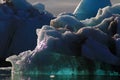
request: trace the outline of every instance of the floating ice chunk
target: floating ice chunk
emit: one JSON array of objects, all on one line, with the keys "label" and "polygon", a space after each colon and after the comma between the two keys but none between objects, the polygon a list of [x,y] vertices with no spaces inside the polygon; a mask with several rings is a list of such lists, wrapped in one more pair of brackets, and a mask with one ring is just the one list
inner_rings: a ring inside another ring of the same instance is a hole
[{"label": "floating ice chunk", "polygon": [[[118,56],[119,52],[119,45],[115,44],[119,44],[119,41],[117,41],[107,34],[108,29],[111,32],[112,36],[116,34],[115,33],[119,34],[119,16],[113,15],[114,14],[119,14],[120,12],[120,4],[117,4],[113,6],[109,6],[102,9],[99,9],[97,16],[93,18],[86,20],[82,21],[78,21],[74,16],[75,15],[65,13],[58,15],[57,18],[52,20],[51,23],[52,26],[45,26],[41,27],[42,25],[49,24],[50,20],[54,17],[51,14],[46,11],[42,14],[41,15],[41,11],[44,11],[44,6],[40,4],[37,5],[31,8],[26,5],[24,10],[22,6],[21,8],[22,3],[27,4],[26,1],[22,0],[21,1],[20,5],[15,5],[17,9],[17,13],[13,14],[15,13],[10,12],[11,9],[8,10],[0,9],[1,17],[6,20],[4,20],[0,22],[2,27],[1,28],[1,34],[0,36],[4,39],[0,47],[4,49],[0,49],[2,50],[8,51],[7,57],[8,56],[14,53],[15,54],[19,54],[20,55],[17,56],[15,55],[8,58],[6,60],[11,62],[15,71],[24,71],[39,70],[42,72],[40,73],[48,71],[50,75],[54,68],[54,70],[56,74],[60,74],[68,72],[70,74],[75,73],[73,72],[77,73],[77,70],[79,61],[77,60],[76,60],[75,56],[84,56],[94,61],[99,60],[97,61],[103,62],[114,65],[120,65],[119,60],[120,60]],[[118,22],[117,23],[117,32],[114,32],[113,28],[112,27],[114,21]],[[92,27],[87,27],[83,28],[84,25],[88,26],[89,25],[98,25],[91,28]],[[62,33],[58,31],[60,27],[65,29]],[[13,19],[14,25],[14,26],[11,23],[11,18]],[[2,57],[6,57],[5,53],[1,54]],[[35,33],[36,28],[37,31],[38,39]],[[10,14],[10,16],[7,14],[3,14],[7,12],[11,13]],[[29,8],[34,10],[30,11],[27,11]],[[114,54],[114,49],[117,53],[117,56],[115,52]],[[19,1],[16,0],[15,2],[19,3]],[[32,51],[25,51],[27,50],[31,50],[32,48]],[[8,25],[12,25],[12,28]],[[38,30],[37,28],[42,28]],[[115,50],[116,45],[117,47]],[[35,10],[37,9],[38,11]],[[15,17],[10,17],[13,16]],[[13,34],[8,34],[11,33]],[[37,38],[37,43],[36,41]],[[7,45],[2,45],[5,44]],[[62,63],[64,62],[65,64]]]},{"label": "floating ice chunk", "polygon": [[[76,55],[73,53],[75,52],[73,51],[78,52],[78,53],[75,53],[79,55],[79,50],[79,48],[78,51],[76,51],[77,49],[72,49],[71,44],[71,43],[74,44],[74,42],[73,42],[76,38],[75,34],[70,33],[72,32],[67,32],[63,34],[62,34],[55,30],[56,29],[50,26],[43,26],[42,29],[38,29],[37,31],[38,39],[37,45],[35,49],[36,50],[30,51],[28,51],[21,53],[17,56],[15,56],[7,58],[7,61],[10,61],[13,65],[13,69],[14,67],[15,71],[22,70],[22,71],[27,70],[31,70],[35,69],[35,67],[41,71],[42,72],[46,72],[47,69],[49,72],[49,68],[51,70],[50,66],[51,67],[56,67],[57,72],[59,70],[62,68],[63,70],[63,66],[65,69],[68,63],[69,65],[69,60],[72,59],[72,56],[71,57],[62,55],[61,54],[72,55]],[[59,66],[57,71],[57,68],[54,64],[56,64],[56,61],[61,62],[57,65],[61,65],[61,66],[60,68]],[[63,59],[66,59],[67,58],[65,65],[62,65],[60,64],[63,63]],[[60,54],[59,54],[57,53],[62,53]],[[46,46],[47,44],[47,48]],[[37,64],[36,62],[37,60]],[[72,66],[71,64],[70,66]],[[77,39],[78,41],[78,38]],[[62,61],[61,60],[62,58]]]},{"label": "floating ice chunk", "polygon": [[[77,70],[78,66],[79,60],[76,60],[75,56],[84,56],[95,61],[97,60],[101,62],[104,62],[110,64],[116,65],[120,65],[119,62],[119,58],[111,53],[108,47],[110,45],[108,45],[109,40],[106,34],[98,30],[94,30],[93,28],[88,28],[79,30],[77,33],[73,33],[69,31],[67,31],[63,33],[58,32],[54,27],[45,25],[47,26],[43,26],[41,29],[37,29],[37,36],[38,34],[37,44],[36,48],[32,51],[26,51],[22,53],[21,53],[17,56],[12,56],[6,59],[6,60],[11,62],[13,67],[13,69],[16,73],[16,71],[20,71],[24,72],[38,70],[42,73],[52,74],[51,72],[52,70],[54,74],[63,74],[67,72],[63,71],[64,70],[68,70],[69,74],[76,73],[78,73],[73,71],[73,70]],[[108,44],[105,43],[107,42]],[[72,65],[71,63],[72,61]],[[75,64],[77,65],[74,65]]]},{"label": "floating ice chunk", "polygon": [[[45,39],[45,37],[43,39],[41,38],[39,38],[38,37],[38,41],[39,41],[39,39],[40,39],[41,43],[40,41],[40,43],[38,42],[39,43],[38,44],[35,50],[33,51],[27,51],[20,54],[21,55],[11,57],[6,60],[11,61],[12,64],[15,71],[15,72],[20,70],[25,71],[23,70],[28,70],[28,69],[32,70],[35,69],[36,66],[36,70],[38,68],[42,71],[40,72],[44,72],[44,68],[45,69],[45,73],[47,69],[48,71],[52,69],[49,68],[51,67],[49,66],[58,60],[60,56],[59,56],[55,53],[54,52],[53,47],[55,48],[57,48],[58,46],[55,47],[54,44],[56,45],[55,43],[57,39],[57,34],[56,34],[54,34],[58,32],[54,32],[54,28],[50,27],[44,26],[40,31],[44,31],[43,32],[45,31],[45,33],[42,34],[38,33],[36,34],[42,35],[46,33],[48,33],[45,35],[49,34],[47,35],[51,35],[53,34],[53,38],[49,36],[46,37],[47,39],[49,40],[46,40]],[[46,48],[42,48],[45,46],[42,44],[47,44],[45,45],[49,46],[51,47]],[[56,38],[54,38],[55,35],[56,35]],[[39,32],[39,31],[38,29],[37,32]],[[49,32],[46,32],[47,30]],[[58,45],[60,46],[61,45],[63,44]],[[44,42],[44,39],[45,41],[45,42],[45,43]],[[52,49],[53,51],[50,50]],[[35,62],[38,61],[37,63]],[[52,67],[54,67],[53,65]],[[42,41],[41,40],[41,39],[42,39]],[[33,69],[32,68],[33,66]],[[43,43],[42,42],[43,41]]]},{"label": "floating ice chunk", "polygon": [[111,4],[110,0],[81,0],[81,1],[78,5],[73,14],[75,15],[77,19],[82,20],[96,16],[98,9],[101,8],[108,6],[111,6]]}]

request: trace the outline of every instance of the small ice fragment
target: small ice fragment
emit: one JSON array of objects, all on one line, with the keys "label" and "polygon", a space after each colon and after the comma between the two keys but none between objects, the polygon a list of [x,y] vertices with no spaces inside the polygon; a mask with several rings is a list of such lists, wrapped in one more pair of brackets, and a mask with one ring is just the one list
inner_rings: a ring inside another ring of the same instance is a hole
[{"label": "small ice fragment", "polygon": [[55,78],[55,75],[50,75],[50,78]]}]

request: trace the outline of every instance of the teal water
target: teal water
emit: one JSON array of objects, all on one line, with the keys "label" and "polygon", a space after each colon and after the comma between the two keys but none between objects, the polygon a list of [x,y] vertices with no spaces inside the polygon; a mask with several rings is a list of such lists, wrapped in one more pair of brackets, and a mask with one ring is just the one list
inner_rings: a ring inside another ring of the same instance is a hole
[{"label": "teal water", "polygon": [[109,77],[111,76],[55,76],[54,78],[50,78],[50,76],[43,75],[39,75],[35,76],[36,75],[32,76],[15,76],[8,75],[4,76],[0,76],[0,80],[120,80],[119,76],[115,76]]},{"label": "teal water", "polygon": [[0,80],[120,80],[119,76],[71,76],[73,75],[70,76],[62,75],[56,76],[58,75],[25,75],[15,74],[11,74],[11,68],[9,67],[7,68],[0,68]]}]

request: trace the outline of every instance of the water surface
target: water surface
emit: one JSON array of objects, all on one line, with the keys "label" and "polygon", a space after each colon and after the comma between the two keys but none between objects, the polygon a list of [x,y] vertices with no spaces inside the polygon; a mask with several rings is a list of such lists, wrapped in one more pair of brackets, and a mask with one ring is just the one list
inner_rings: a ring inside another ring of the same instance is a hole
[{"label": "water surface", "polygon": [[0,80],[119,80],[119,76],[91,76],[93,75],[87,76],[72,76],[74,75],[69,76],[65,75],[61,75],[57,76],[58,75],[33,75],[35,74],[31,75],[25,75],[15,74],[11,74],[11,68],[9,67],[7,68],[0,68]]}]

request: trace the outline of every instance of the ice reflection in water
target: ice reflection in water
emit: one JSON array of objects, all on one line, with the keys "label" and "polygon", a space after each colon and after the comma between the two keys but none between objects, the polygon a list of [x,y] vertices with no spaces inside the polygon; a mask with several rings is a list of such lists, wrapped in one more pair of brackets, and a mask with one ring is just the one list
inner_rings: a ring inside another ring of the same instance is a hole
[{"label": "ice reflection in water", "polygon": [[73,75],[69,76],[63,75],[58,76],[54,75],[27,75],[15,74],[11,74],[11,68],[0,68],[0,80],[119,80],[119,76],[71,76]]},{"label": "ice reflection in water", "polygon": [[0,80],[10,80],[11,78],[11,67],[7,67],[6,69],[6,67],[2,67],[1,69],[0,67]]},{"label": "ice reflection in water", "polygon": [[24,76],[26,75],[22,76],[18,75],[13,75],[12,78],[12,80],[119,80],[119,77],[118,76],[114,77],[116,76],[112,77],[114,76],[109,77],[111,76],[65,76],[67,75],[61,76],[55,76],[54,78],[50,78],[50,76],[48,75],[38,75],[34,76],[36,75],[26,76],[28,75]]}]

